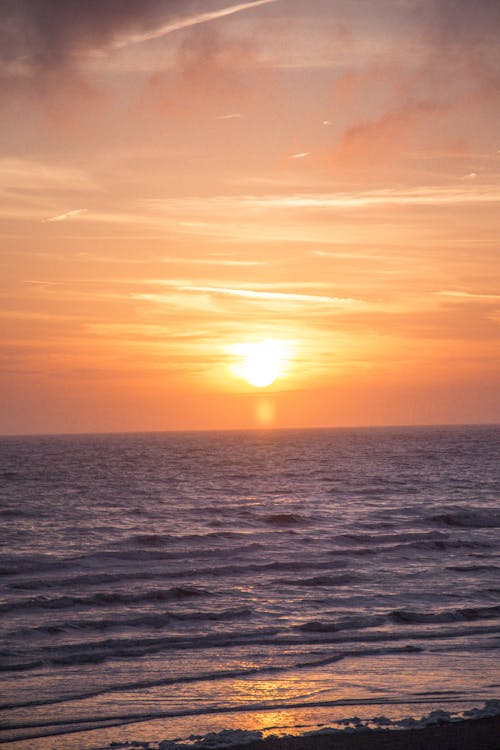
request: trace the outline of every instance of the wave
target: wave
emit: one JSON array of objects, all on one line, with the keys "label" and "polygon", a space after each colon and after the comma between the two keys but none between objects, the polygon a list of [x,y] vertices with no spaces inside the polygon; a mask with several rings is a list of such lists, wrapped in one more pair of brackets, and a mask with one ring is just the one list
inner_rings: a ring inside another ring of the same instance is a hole
[{"label": "wave", "polygon": [[[331,561],[326,561],[287,559],[285,560],[272,560],[268,562],[251,562],[243,564],[213,565],[208,567],[184,568],[170,571],[147,571],[127,568],[113,573],[100,572],[88,573],[59,577],[35,578],[15,580],[8,583],[8,589],[26,591],[67,587],[71,588],[124,582],[162,580],[170,578],[188,578],[194,580],[204,577],[221,579],[229,576],[233,577],[250,573],[264,573],[268,571],[331,570],[332,566]],[[338,559],[335,563],[335,568],[345,568],[348,564],[347,560]]]},{"label": "wave", "polygon": [[409,552],[417,551],[433,553],[460,550],[490,550],[496,546],[493,542],[485,540],[454,539],[450,538],[447,535],[441,538],[422,538],[408,541],[393,543],[388,541],[376,546],[364,546],[350,547],[348,550],[344,547],[339,547],[328,550],[327,555],[334,556],[363,557],[377,555],[391,555]]},{"label": "wave", "polygon": [[447,539],[421,540],[394,545],[389,549],[385,548],[380,550],[381,552],[392,551],[417,550],[434,552],[435,551],[451,551],[463,549],[466,550],[473,550],[490,549],[494,546],[493,543],[485,540],[472,540],[464,538],[455,539],[445,538]]},{"label": "wave", "polygon": [[[331,621],[314,620],[305,622],[298,626],[299,631],[309,633],[333,633],[346,630],[358,630],[383,626],[391,622],[399,625],[414,624],[441,624],[459,622],[466,622],[485,619],[494,619],[500,617],[500,605],[491,605],[493,606],[472,607],[444,610],[437,612],[420,612],[405,610],[394,610],[376,615],[356,617],[349,617]],[[398,637],[395,632],[392,637]]]},{"label": "wave", "polygon": [[168,544],[173,544],[178,545],[187,542],[211,541],[219,539],[230,539],[243,538],[249,535],[243,532],[221,531],[191,534],[182,534],[176,535],[170,534],[148,533],[140,533],[131,535],[112,543],[110,546],[115,547],[126,547],[130,545],[134,546],[136,545],[148,547],[159,547]]},{"label": "wave", "polygon": [[[12,742],[66,734],[122,725],[126,723],[148,722],[168,718],[210,715],[221,715],[242,712],[270,712],[303,709],[349,707],[416,705],[428,703],[430,695],[409,694],[400,697],[382,696],[354,699],[347,698],[324,700],[295,700],[281,701],[277,707],[276,702],[265,702],[220,706],[191,707],[174,710],[123,714],[109,713],[104,715],[58,719],[50,721],[25,721],[6,724],[2,729],[12,731],[32,730],[29,734],[24,733],[8,739]],[[456,721],[461,718],[468,719],[490,718],[500,716],[500,700],[487,700],[483,706],[460,712],[454,711],[434,710],[418,719],[411,717],[393,720],[383,716],[376,716],[363,721],[358,716],[338,719],[335,723],[345,729],[324,728],[306,732],[300,736],[312,738],[323,735],[343,736],[346,732],[365,732],[372,728],[385,728],[391,726],[397,728],[418,728]],[[181,740],[159,742],[160,747],[187,748],[229,747],[235,744],[261,740],[263,732],[235,729],[202,735],[191,735],[186,744]],[[453,695],[440,695],[441,703],[453,703],[457,697]],[[141,746],[145,743],[133,741],[127,744]],[[288,727],[273,726],[270,730]],[[112,742],[111,746],[121,744]]]},{"label": "wave", "polygon": [[5,480],[6,482],[11,481],[24,481],[28,478],[22,473],[17,471],[9,470],[4,471],[0,472],[0,481]]},{"label": "wave", "polygon": [[472,510],[466,509],[454,510],[456,511],[435,514],[428,517],[429,521],[437,522],[449,527],[468,528],[496,528],[500,527],[500,512],[496,509]]},{"label": "wave", "polygon": [[305,578],[293,579],[287,578],[277,579],[274,583],[291,586],[300,586],[309,587],[324,586],[326,587],[347,585],[359,580],[361,576],[348,573],[344,574],[338,575],[322,575]]},{"label": "wave", "polygon": [[451,537],[449,533],[438,531],[423,532],[383,533],[376,534],[358,533],[344,534],[336,537],[335,542],[342,544],[354,543],[358,546],[345,548],[341,547],[330,550],[328,554],[344,554],[360,556],[371,554],[384,554],[407,549],[427,550],[431,551],[438,550],[451,550],[463,547],[469,549],[482,548],[491,548],[491,543],[487,541],[472,541],[464,538],[460,539]]},{"label": "wave", "polygon": [[37,633],[43,633],[52,635],[77,630],[77,631],[88,630],[101,631],[111,629],[134,628],[161,628],[176,622],[185,622],[192,623],[208,621],[213,622],[246,618],[252,616],[252,609],[248,607],[238,607],[218,611],[204,610],[184,611],[180,612],[166,611],[159,613],[144,613],[134,616],[115,616],[110,618],[92,619],[82,619],[58,622],[52,622],[30,628],[24,628],[7,633],[7,637],[31,636]]},{"label": "wave", "polygon": [[44,571],[48,572],[63,567],[67,567],[74,562],[72,559],[58,558],[48,555],[21,555],[12,554],[0,556],[0,576],[9,576]]},{"label": "wave", "polygon": [[[397,632],[385,629],[361,634],[355,632],[342,634],[331,631],[299,633],[280,628],[251,628],[247,630],[231,630],[203,635],[198,634],[180,635],[163,635],[155,637],[119,637],[98,641],[49,645],[34,647],[20,655],[9,649],[0,651],[1,662],[0,671],[23,671],[49,665],[68,666],[91,663],[100,663],[114,659],[135,659],[164,651],[191,651],[257,646],[280,650],[283,646],[298,647],[334,646],[335,652],[328,651],[320,660],[337,660],[346,655],[345,645],[359,643],[371,649],[388,648],[380,643],[416,641],[420,644],[410,643],[412,647],[422,650],[424,641],[432,641],[469,638],[473,636],[497,635],[498,625],[455,626],[438,630],[406,630]],[[304,663],[298,662],[294,666],[301,667]],[[272,670],[280,669],[273,665]]]},{"label": "wave", "polygon": [[[416,625],[434,625],[496,619],[500,616],[500,605],[494,606],[472,607],[444,610],[438,612],[402,610],[394,610],[374,615],[345,617],[334,620],[309,620],[297,626],[271,630],[253,629],[249,631],[232,631],[226,634],[211,633],[200,636],[164,636],[160,639],[150,639],[146,645],[150,647],[197,648],[193,641],[193,637],[205,647],[216,645],[229,647],[249,640],[257,644],[264,633],[266,643],[272,645],[344,643],[357,640],[374,641],[395,640],[411,638],[446,638],[460,636],[470,631],[407,631],[406,627],[400,631],[375,630],[371,633],[358,637],[356,633],[362,630],[378,628],[393,624],[401,626]],[[200,610],[166,611],[154,613],[139,613],[127,616],[119,615],[104,618],[76,619],[67,621],[49,622],[29,628],[14,630],[6,634],[10,638],[29,637],[31,641],[37,633],[51,635],[69,632],[118,630],[132,628],[145,628],[160,629],[176,623],[220,622],[250,618],[254,613],[251,607],[237,607],[220,610]],[[139,644],[132,638],[123,638],[118,640],[101,642],[107,651],[112,644],[118,644],[121,651],[130,644],[133,649]],[[100,643],[92,642],[87,648],[94,649],[93,656],[97,656]],[[194,592],[176,592],[174,596],[192,596]],[[157,591],[146,593],[157,601]],[[492,632],[489,626],[486,630],[474,631],[478,634]],[[85,652],[87,646],[84,642],[77,647]],[[75,644],[68,644],[69,651],[75,651]],[[297,637],[293,632],[301,633],[304,637]],[[336,637],[336,633],[343,633],[343,638]],[[59,650],[63,653],[66,647],[62,645]]]},{"label": "wave", "polygon": [[379,625],[383,625],[388,619],[385,615],[359,617],[340,619],[342,620],[328,622],[315,620],[303,623],[298,627],[302,632],[319,633],[323,633],[338,632],[344,630],[357,630],[374,627]]},{"label": "wave", "polygon": [[330,652],[319,659],[300,661],[280,667],[269,665],[235,668],[227,670],[216,670],[205,672],[201,672],[196,675],[184,675],[123,682],[109,685],[82,692],[41,699],[0,704],[0,710],[7,710],[52,705],[83,700],[97,696],[143,689],[165,685],[172,685],[224,680],[231,678],[249,676],[270,673],[283,673],[299,669],[308,669],[313,666],[321,666],[340,661],[346,658],[361,658],[373,656],[383,656],[393,654],[416,654],[422,651],[421,647],[411,645],[399,646],[373,647]]},{"label": "wave", "polygon": [[417,542],[411,545],[416,549],[434,551],[463,550],[480,550],[491,549],[495,546],[493,542],[483,541],[475,541],[463,538],[444,541],[433,541]]},{"label": "wave", "polygon": [[166,578],[165,574],[156,574],[151,572],[127,571],[112,573],[97,572],[99,573],[86,573],[62,577],[38,578],[33,578],[8,582],[8,588],[12,590],[20,590],[25,591],[58,588],[68,586],[72,588],[86,586],[90,586],[136,580],[152,580],[156,578]]},{"label": "wave", "polygon": [[[197,548],[159,549],[169,535],[133,535],[121,543],[139,544],[142,539],[147,547],[101,550],[77,557],[55,558],[49,555],[5,555],[0,558],[0,575],[16,577],[6,585],[13,590],[35,590],[60,586],[100,585],[113,582],[175,577],[217,576],[234,575],[277,569],[302,570],[328,569],[328,563],[306,560],[273,561],[258,563],[254,562],[185,569],[173,571],[161,569],[146,571],[139,563],[183,562],[187,560],[238,557],[268,550],[268,543],[253,541],[238,545]],[[369,555],[391,555],[412,550],[432,553],[459,550],[486,550],[494,547],[493,542],[487,540],[455,539],[442,532],[390,534],[348,534],[337,537],[335,542],[364,542],[363,546],[340,546],[326,551],[326,555],[341,558],[335,561],[335,566],[347,567],[345,558],[363,557]],[[205,535],[186,535],[180,539],[196,538],[205,540],[242,538],[249,535],[238,532],[210,532]],[[80,569],[84,567],[97,568],[94,572],[83,572],[57,577],[53,573]],[[113,572],[99,571],[98,567],[109,568],[114,562],[117,566]],[[36,572],[49,575],[28,579],[22,577]],[[124,567],[129,562],[134,566]]]},{"label": "wave", "polygon": [[[194,549],[187,547],[174,550],[166,550],[135,548],[99,550],[86,554],[77,556],[56,558],[50,555],[19,555],[13,554],[0,556],[0,576],[6,576],[45,571],[62,570],[85,566],[90,566],[94,567],[100,564],[105,568],[114,562],[130,562],[135,563],[174,560],[182,561],[187,559],[224,556],[239,556],[261,550],[265,547],[262,542],[252,541],[243,544],[223,547],[208,547],[200,549]],[[230,534],[215,532],[213,536],[244,537],[248,535]],[[212,537],[212,533],[202,536],[207,538]],[[190,539],[188,535],[179,539]],[[201,534],[196,536],[201,539]]]},{"label": "wave", "polygon": [[34,517],[32,513],[23,510],[19,508],[11,508],[5,507],[7,508],[0,508],[0,517],[7,518],[27,518]]},{"label": "wave", "polygon": [[449,536],[444,532],[434,530],[433,531],[417,532],[407,531],[409,532],[399,532],[395,531],[386,533],[377,533],[371,534],[362,532],[341,534],[335,538],[338,541],[361,543],[380,545],[382,543],[389,543],[408,542],[426,540],[446,540]]},{"label": "wave", "polygon": [[45,597],[33,597],[28,599],[13,601],[0,606],[0,612],[10,612],[15,610],[32,609],[70,609],[74,607],[91,607],[106,606],[118,604],[132,604],[146,602],[158,602],[204,596],[210,596],[211,592],[191,586],[177,586],[167,589],[150,589],[145,591],[131,592],[97,592],[88,596],[63,596],[51,598]]},{"label": "wave", "polygon": [[478,573],[487,572],[500,573],[500,566],[492,564],[475,564],[471,564],[457,565],[450,565],[445,569],[456,572],[465,572]]},{"label": "wave", "polygon": [[207,635],[191,635],[185,636],[171,635],[155,637],[125,637],[94,641],[43,646],[33,649],[25,655],[26,659],[19,658],[8,649],[0,650],[0,656],[5,660],[0,667],[0,671],[20,671],[49,665],[70,666],[91,663],[99,663],[112,659],[125,659],[142,657],[167,650],[198,650],[208,648],[234,647],[244,645],[261,645],[269,642],[269,638],[280,632],[275,628],[255,628],[243,631],[231,631]]},{"label": "wave", "polygon": [[262,517],[264,522],[272,526],[287,526],[307,523],[308,519],[302,515],[295,513],[276,513]]},{"label": "wave", "polygon": [[85,563],[97,564],[102,563],[106,565],[114,561],[130,561],[136,563],[147,561],[181,560],[206,557],[218,557],[222,553],[227,556],[240,555],[263,549],[264,545],[259,542],[251,542],[231,547],[217,548],[206,547],[202,549],[182,548],[178,550],[166,551],[138,548],[101,551],[82,556],[78,561]]},{"label": "wave", "polygon": [[390,619],[399,624],[438,623],[436,624],[452,622],[469,621],[481,619],[488,619],[500,617],[500,605],[496,606],[472,607],[435,612],[419,612],[404,610],[395,610],[390,613]]}]

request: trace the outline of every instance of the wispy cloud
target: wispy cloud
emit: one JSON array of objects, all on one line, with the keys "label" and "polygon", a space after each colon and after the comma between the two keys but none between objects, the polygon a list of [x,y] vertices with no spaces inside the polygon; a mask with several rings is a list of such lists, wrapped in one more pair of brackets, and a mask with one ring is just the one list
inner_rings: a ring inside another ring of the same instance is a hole
[{"label": "wispy cloud", "polygon": [[[173,280],[152,280],[144,282],[172,289],[179,293],[199,294],[223,297],[234,297],[256,302],[274,302],[295,303],[309,305],[333,306],[347,308],[366,304],[361,300],[324,294],[314,294],[285,291],[276,291],[276,287],[289,287],[299,286],[295,284],[269,284],[263,286],[274,287],[274,289],[258,289],[241,286],[225,286],[204,284],[195,284]],[[135,297],[146,298],[161,302],[164,297],[160,292],[155,294],[133,295]],[[165,297],[169,299],[169,292]]]},{"label": "wispy cloud", "polygon": [[97,185],[88,173],[78,168],[56,165],[47,162],[11,157],[0,159],[0,180],[3,190],[22,191],[67,190],[76,191],[97,190]]},{"label": "wispy cloud", "polygon": [[189,286],[185,287],[179,287],[181,291],[201,292],[220,295],[225,295],[246,298],[244,299],[259,300],[292,301],[294,302],[305,303],[344,305],[350,305],[355,304],[359,301],[349,298],[343,298],[320,295],[301,294],[297,293],[278,292],[222,287],[198,286]]},{"label": "wispy cloud", "polygon": [[311,251],[312,255],[322,258],[331,259],[351,260],[355,259],[378,260],[394,259],[394,254],[390,255],[376,252],[371,253],[360,251],[357,247],[349,251],[333,251],[313,250]]},{"label": "wispy cloud", "polygon": [[[141,206],[149,213],[163,216],[177,214],[182,221],[184,215],[199,217],[198,224],[205,219],[215,215],[233,216],[249,210],[262,209],[317,209],[341,208],[352,209],[369,207],[398,205],[405,206],[493,203],[500,202],[500,188],[496,185],[466,184],[461,181],[458,185],[438,186],[420,186],[405,188],[362,190],[358,191],[291,193],[252,195],[222,195],[205,198],[187,197],[167,200],[159,199],[141,201]],[[184,219],[185,226],[194,224]]]},{"label": "wispy cloud", "polygon": [[217,120],[224,120],[239,119],[243,119],[243,115],[239,113],[231,113],[229,114],[219,115],[214,118]]},{"label": "wispy cloud", "polygon": [[266,261],[260,260],[248,260],[242,259],[201,257],[197,258],[169,257],[163,257],[160,262],[165,263],[185,265],[197,265],[218,266],[241,267],[261,266],[269,264]]},{"label": "wispy cloud", "polygon": [[435,293],[437,295],[456,299],[469,300],[500,300],[500,294],[478,293],[473,293],[464,291],[444,290]]},{"label": "wispy cloud", "polygon": [[310,194],[249,196],[242,198],[242,203],[252,207],[257,207],[273,209],[280,208],[289,209],[312,208],[359,208],[375,206],[401,205],[401,206],[470,204],[483,203],[495,203],[500,202],[500,189],[496,187],[475,188],[471,186],[468,190],[465,186],[455,187],[434,187],[430,186],[405,189],[385,189],[347,193],[318,193]]},{"label": "wispy cloud", "polygon": [[83,214],[87,213],[88,209],[83,208],[81,209],[77,209],[71,210],[62,214],[56,215],[49,218],[43,220],[43,223],[62,222],[71,219],[75,218]]},{"label": "wispy cloud", "polygon": [[248,10],[259,6],[277,2],[277,0],[252,0],[249,2],[241,3],[223,8],[218,10],[199,13],[183,18],[176,19],[148,32],[132,34],[121,41],[116,43],[114,46],[119,47],[135,43],[140,43],[159,38],[180,30],[202,24]]},{"label": "wispy cloud", "polygon": [[53,94],[65,83],[60,74],[74,72],[93,55],[163,37],[174,32],[210,22],[272,3],[278,0],[248,0],[211,11],[201,12],[196,9],[194,0],[106,0],[102,2],[82,2],[78,0],[43,0],[21,0],[14,2],[3,2],[8,21],[0,26],[0,79],[12,90],[17,86],[24,91],[33,82],[49,83]]},{"label": "wispy cloud", "polygon": [[[121,225],[123,229],[133,228],[134,233],[144,232],[145,226],[156,231],[209,238],[234,239],[240,243],[258,240],[307,242],[318,245],[338,241],[338,232],[329,229],[319,220],[314,224],[308,220],[310,211],[318,218],[321,212],[342,211],[347,215],[366,212],[375,209],[430,207],[493,206],[500,203],[500,189],[496,185],[459,180],[458,184],[447,186],[425,186],[406,188],[364,190],[345,192],[297,192],[236,195],[192,196],[127,202],[120,206],[104,206],[87,211],[79,209],[47,218],[47,213],[55,205],[54,195],[44,212],[39,207],[30,215],[46,222],[76,219],[93,224]],[[195,264],[210,266],[262,266],[267,260],[233,256],[199,256],[192,258],[175,255],[162,257],[161,262]],[[8,215],[13,215],[13,209],[9,208]],[[313,250],[317,256],[320,250]],[[0,208],[0,214],[6,210]]]}]

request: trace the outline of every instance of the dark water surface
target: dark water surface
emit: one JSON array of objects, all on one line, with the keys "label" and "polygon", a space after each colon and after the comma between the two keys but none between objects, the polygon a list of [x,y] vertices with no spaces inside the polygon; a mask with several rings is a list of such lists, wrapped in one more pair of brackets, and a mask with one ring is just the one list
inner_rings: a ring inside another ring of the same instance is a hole
[{"label": "dark water surface", "polygon": [[176,737],[230,727],[249,729],[277,726],[293,731],[345,716],[405,716],[434,708],[463,710],[499,697],[500,547],[499,427],[452,427],[0,438],[0,626],[1,716],[0,740],[19,740],[12,747],[37,749],[95,747],[115,739]]}]

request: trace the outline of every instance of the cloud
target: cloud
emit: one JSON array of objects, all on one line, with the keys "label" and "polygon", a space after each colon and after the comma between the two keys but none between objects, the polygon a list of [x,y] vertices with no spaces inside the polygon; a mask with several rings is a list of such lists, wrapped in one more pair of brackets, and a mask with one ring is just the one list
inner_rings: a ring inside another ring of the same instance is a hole
[{"label": "cloud", "polygon": [[233,113],[231,114],[219,115],[214,118],[217,120],[224,120],[239,119],[243,119],[244,117],[245,116],[239,113]]},{"label": "cloud", "polygon": [[199,265],[220,266],[243,267],[268,265],[268,261],[256,260],[249,260],[225,258],[203,257],[196,258],[170,257],[165,257],[160,259],[160,262],[167,263],[185,265]]},{"label": "cloud", "polygon": [[359,301],[349,298],[342,298],[323,295],[317,295],[269,291],[235,288],[203,286],[196,286],[191,286],[179,287],[179,291],[198,292],[221,295],[240,297],[251,300],[284,301],[289,302],[343,305],[351,305]]},{"label": "cloud", "polygon": [[500,29],[500,5],[497,0],[473,0],[434,0],[425,7],[424,12],[427,16],[433,34],[440,44],[444,42],[455,45],[465,42],[469,44],[483,44],[486,38],[497,43]]},{"label": "cloud", "polygon": [[[244,286],[230,287],[208,284],[196,284],[175,280],[150,280],[149,284],[162,286],[177,293],[193,295],[207,295],[211,297],[235,297],[251,302],[264,303],[278,303],[298,305],[315,305],[348,309],[358,309],[366,304],[363,300],[320,294],[299,293],[287,291],[275,291],[276,287],[285,286],[292,287],[296,285],[269,284],[272,289],[257,289]],[[158,302],[171,301],[172,293],[169,291],[165,293],[158,293],[134,294],[133,297]]]},{"label": "cloud", "polygon": [[[500,56],[498,42],[500,34],[500,3],[496,0],[420,0],[414,3],[401,3],[400,14],[406,25],[396,30],[390,45],[381,45],[364,64],[348,66],[334,80],[330,105],[332,111],[339,113],[342,130],[337,140],[323,157],[321,166],[329,166],[338,177],[362,174],[364,178],[392,173],[400,167],[415,148],[466,148],[468,143],[475,143],[484,108],[497,98],[500,81]],[[372,29],[375,36],[377,24],[373,21]]]},{"label": "cloud", "polygon": [[442,108],[432,102],[418,102],[414,103],[405,103],[369,121],[360,123],[347,129],[333,153],[331,159],[334,167],[342,166],[349,168],[360,168],[365,171],[368,166],[372,167],[375,162],[380,165],[389,164],[392,153],[399,157],[403,146],[411,143],[416,128],[420,121],[428,120]]},{"label": "cloud", "polygon": [[434,293],[440,296],[448,297],[460,300],[485,300],[489,301],[494,300],[500,300],[500,294],[476,293],[462,291],[444,290]]},{"label": "cloud", "polygon": [[352,209],[394,205],[407,206],[428,206],[463,204],[483,204],[498,203],[500,199],[500,192],[497,188],[489,190],[477,189],[472,185],[468,188],[464,185],[459,187],[423,187],[392,189],[381,189],[350,192],[298,194],[277,196],[271,195],[264,195],[259,197],[249,196],[241,198],[241,204],[251,207],[260,207],[265,209],[274,210],[279,208],[296,210],[301,209]]},{"label": "cloud", "polygon": [[177,19],[149,32],[130,36],[117,46],[122,46],[132,43],[138,43],[162,37],[173,32],[208,22],[263,5],[275,2],[277,0],[253,0],[230,6],[214,11],[202,12],[183,18]]},{"label": "cloud", "polygon": [[160,0],[106,0],[102,2],[69,0],[0,0],[0,10],[3,20],[0,35],[0,61],[9,72],[36,76],[38,72],[53,70],[74,63],[76,57],[89,51],[102,49],[109,45],[119,36],[138,28],[144,30],[153,28],[160,23],[169,8],[175,10],[181,3],[166,3]]},{"label": "cloud", "polygon": [[332,251],[312,250],[311,254],[318,257],[328,259],[353,260],[373,260],[378,262],[384,260],[394,260],[394,254],[389,254],[369,253],[358,250],[356,246],[351,251]]},{"label": "cloud", "polygon": [[[448,68],[452,76],[470,80],[470,99],[497,99],[500,80],[500,59],[498,41],[500,34],[500,3],[496,0],[434,0],[429,9],[428,22],[428,36],[432,52],[429,63],[436,70]],[[469,109],[473,102],[468,102]]]},{"label": "cloud", "polygon": [[[226,34],[217,27],[204,25],[195,27],[182,39],[176,50],[175,67],[156,72],[151,76],[149,84],[149,102],[164,114],[186,115],[201,110],[200,115],[217,119],[242,119],[250,101],[256,101],[265,95],[268,72],[262,60],[257,36]],[[226,108],[231,116],[220,116],[220,107]]]},{"label": "cloud", "polygon": [[194,0],[69,0],[0,0],[0,81],[21,86],[38,81],[45,81],[60,77],[61,72],[76,71],[83,60],[91,54],[160,37],[178,30],[205,23],[277,0],[257,0],[229,5],[210,12],[196,11]]},{"label": "cloud", "polygon": [[87,213],[88,210],[84,208],[80,209],[75,209],[62,214],[57,215],[43,220],[43,223],[61,222],[70,219],[74,218],[83,214]]},{"label": "cloud", "polygon": [[80,169],[43,162],[35,160],[12,157],[0,158],[0,182],[4,191],[26,192],[51,191],[79,191],[96,190],[97,186],[88,173]]},{"label": "cloud", "polygon": [[[433,145],[442,140],[450,147],[450,128],[435,127],[451,115],[455,121],[457,107],[472,96],[466,85],[466,77],[453,75],[457,67],[443,54],[438,60],[435,46],[427,45],[424,52],[411,59],[406,56],[406,51],[398,47],[380,59],[358,70],[349,70],[336,80],[333,87],[331,104],[336,111],[343,112],[346,121],[342,132],[324,160],[340,176],[345,173],[361,172],[365,177],[392,169],[416,149]],[[444,80],[448,80],[448,73],[451,81],[444,87]],[[373,101],[379,101],[378,107],[371,106]],[[456,122],[452,121],[452,128],[456,131]]]}]

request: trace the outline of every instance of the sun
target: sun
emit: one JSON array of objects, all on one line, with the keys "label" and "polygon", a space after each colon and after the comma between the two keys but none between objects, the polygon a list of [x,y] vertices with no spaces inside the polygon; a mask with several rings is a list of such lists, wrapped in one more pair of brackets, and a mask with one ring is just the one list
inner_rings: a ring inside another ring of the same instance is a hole
[{"label": "sun", "polygon": [[242,366],[242,374],[249,384],[255,387],[266,387],[270,385],[277,379],[280,374],[281,362],[281,357],[278,349],[273,340],[267,340],[250,346],[250,350],[244,359]]},{"label": "sun", "polygon": [[276,339],[266,339],[259,342],[253,343],[239,344],[233,347],[233,353],[237,354],[241,359],[240,363],[234,367],[235,373],[246,380],[249,384],[257,388],[264,388],[270,385],[283,374],[284,365],[286,357],[286,346],[284,342]]}]

